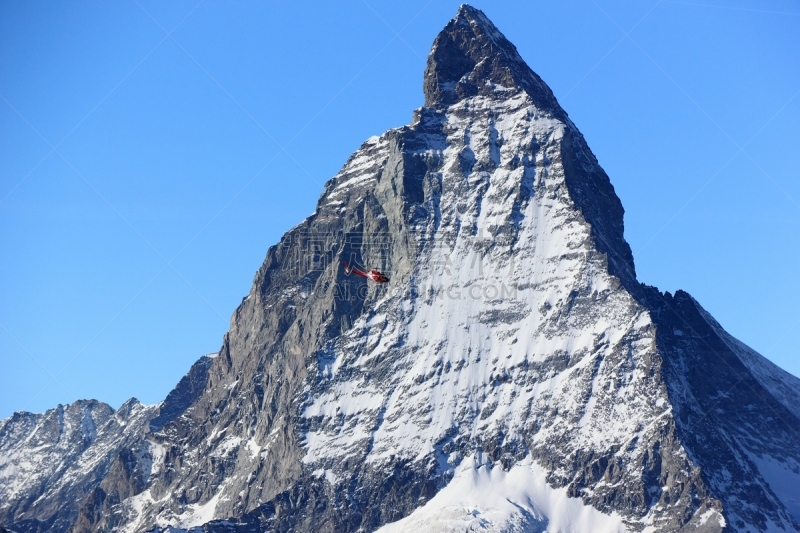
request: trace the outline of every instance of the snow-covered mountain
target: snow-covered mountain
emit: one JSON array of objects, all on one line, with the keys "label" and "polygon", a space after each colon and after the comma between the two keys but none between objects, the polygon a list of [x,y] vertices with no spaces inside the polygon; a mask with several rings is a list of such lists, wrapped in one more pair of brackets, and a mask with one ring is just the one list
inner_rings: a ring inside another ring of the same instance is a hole
[{"label": "snow-covered mountain", "polygon": [[13,531],[36,532],[87,531],[91,529],[85,522],[95,523],[103,510],[141,491],[153,470],[163,461],[163,448],[147,436],[187,410],[203,391],[212,357],[204,356],[196,363],[163,402],[155,406],[145,406],[134,398],[126,402],[116,411],[106,404],[93,400],[82,400],[38,414],[19,412],[0,422],[0,523],[11,527]]},{"label": "snow-covered mountain", "polygon": [[[631,252],[623,236],[623,210],[608,177],[546,84],[524,63],[513,46],[480,11],[464,5],[434,41],[424,78],[425,106],[415,111],[412,124],[367,140],[326,186],[315,212],[270,249],[251,290],[233,316],[218,357],[202,359],[161,406],[136,408],[141,424],[130,423],[107,445],[98,436],[71,446],[60,470],[21,459],[36,452],[37,415],[16,415],[0,425],[0,478],[11,490],[4,493],[1,519],[15,531],[36,531],[33,518],[49,523],[52,531],[141,531],[170,528],[211,532],[430,531],[799,531],[800,515],[800,382],[730,336],[688,293],[664,294],[637,281]],[[382,270],[391,282],[380,285],[343,272],[343,261]],[[104,467],[88,475],[91,455],[104,458]],[[41,472],[39,485],[25,484],[23,472]],[[71,487],[69,505],[59,499],[58,487]]]},{"label": "snow-covered mountain", "polygon": [[[86,488],[107,476],[112,469],[124,467],[126,463],[145,465],[143,444],[148,422],[153,416],[154,408],[142,405],[135,399],[131,399],[115,412],[110,406],[94,400],[82,401],[52,409],[41,415],[23,412],[19,412],[0,423],[0,514],[6,523],[21,531],[64,531],[70,528],[77,515],[77,503],[86,496]],[[128,475],[140,478],[149,474],[149,468],[145,468],[146,472],[132,468]]]}]

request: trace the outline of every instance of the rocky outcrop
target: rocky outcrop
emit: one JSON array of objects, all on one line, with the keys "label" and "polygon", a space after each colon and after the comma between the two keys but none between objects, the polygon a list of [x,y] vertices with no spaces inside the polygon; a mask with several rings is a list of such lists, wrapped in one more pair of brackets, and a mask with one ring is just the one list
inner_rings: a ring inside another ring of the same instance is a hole
[{"label": "rocky outcrop", "polygon": [[83,400],[52,409],[41,415],[19,412],[0,423],[0,520],[18,532],[61,532],[69,530],[77,519],[79,504],[114,468],[115,458],[122,450],[139,445],[145,437],[149,421],[156,412],[155,408],[142,405],[135,399],[131,399],[116,411],[106,404],[93,400]]},{"label": "rocky outcrop", "polygon": [[202,357],[198,360],[159,406],[159,412],[149,423],[150,430],[157,432],[165,425],[174,420],[192,406],[195,401],[203,394],[208,381],[208,370],[217,354],[211,354]]},{"label": "rocky outcrop", "polygon": [[41,415],[21,411],[0,423],[0,519],[18,532],[112,531],[122,518],[110,511],[128,498],[140,493],[146,485],[154,467],[159,469],[163,451],[152,439],[165,424],[174,420],[192,406],[205,389],[213,354],[199,359],[162,403],[155,406],[144,406],[134,398],[126,402],[116,411],[106,404],[93,400],[83,400],[48,411]]}]

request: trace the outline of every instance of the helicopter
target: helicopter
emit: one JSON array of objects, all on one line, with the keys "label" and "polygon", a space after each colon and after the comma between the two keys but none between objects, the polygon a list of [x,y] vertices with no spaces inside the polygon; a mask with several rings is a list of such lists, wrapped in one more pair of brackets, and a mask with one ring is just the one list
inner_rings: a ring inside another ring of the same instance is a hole
[{"label": "helicopter", "polygon": [[346,262],[344,262],[345,275],[349,275],[352,273],[370,280],[377,283],[386,283],[390,281],[388,277],[379,271],[374,269],[367,271],[366,272],[354,267]]}]

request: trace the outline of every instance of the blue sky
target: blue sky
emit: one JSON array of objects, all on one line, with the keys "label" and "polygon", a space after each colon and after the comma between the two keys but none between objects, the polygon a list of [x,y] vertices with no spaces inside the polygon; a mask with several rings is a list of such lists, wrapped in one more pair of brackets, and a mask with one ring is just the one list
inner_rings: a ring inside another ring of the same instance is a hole
[{"label": "blue sky", "polygon": [[[39,411],[80,398],[98,398],[116,407],[132,395],[147,403],[159,402],[199,356],[218,349],[233,311],[247,291],[269,245],[312,212],[323,185],[367,137],[410,122],[412,110],[422,104],[422,75],[431,41],[456,11],[459,2],[418,0],[389,3],[362,0],[342,3],[150,1],[32,3],[0,2],[0,419],[18,410]],[[626,237],[633,248],[639,279],[665,290],[686,289],[734,335],[795,375],[800,375],[800,178],[800,4],[796,1],[554,1],[476,2],[517,47],[525,60],[550,86],[605,168],[625,206]]]}]

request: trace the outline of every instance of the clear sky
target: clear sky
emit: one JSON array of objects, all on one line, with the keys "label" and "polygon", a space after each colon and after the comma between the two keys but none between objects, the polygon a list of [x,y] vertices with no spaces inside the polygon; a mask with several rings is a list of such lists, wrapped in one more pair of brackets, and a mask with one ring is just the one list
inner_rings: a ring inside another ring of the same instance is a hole
[{"label": "clear sky", "polygon": [[[199,356],[218,349],[233,311],[247,291],[268,247],[313,211],[323,185],[367,137],[407,123],[423,101],[421,85],[426,56],[436,34],[456,12],[458,2],[440,0],[320,2],[125,1],[47,2],[1,1],[0,15],[0,419],[18,410],[39,411],[80,398],[97,398],[117,407],[132,395],[147,403],[159,402]],[[492,2],[475,0],[549,85],[605,168],[625,206],[626,236],[634,252],[639,279],[664,290],[686,289],[733,334],[788,371],[800,376],[800,2],[772,0],[623,1],[603,0]]]}]

